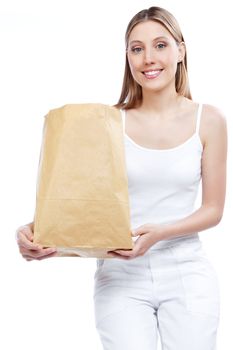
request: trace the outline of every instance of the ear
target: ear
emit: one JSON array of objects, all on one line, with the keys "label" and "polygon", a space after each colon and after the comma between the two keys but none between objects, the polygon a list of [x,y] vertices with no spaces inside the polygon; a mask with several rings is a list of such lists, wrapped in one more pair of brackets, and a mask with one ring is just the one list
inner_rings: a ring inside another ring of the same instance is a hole
[{"label": "ear", "polygon": [[182,61],[184,59],[186,51],[186,47],[184,41],[181,41],[178,45],[178,63]]}]

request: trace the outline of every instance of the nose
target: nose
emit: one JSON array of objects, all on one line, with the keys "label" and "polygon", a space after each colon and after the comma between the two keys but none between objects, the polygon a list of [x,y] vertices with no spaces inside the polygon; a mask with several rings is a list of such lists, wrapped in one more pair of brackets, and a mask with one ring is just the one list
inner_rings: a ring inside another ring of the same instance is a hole
[{"label": "nose", "polygon": [[150,64],[155,62],[155,60],[154,56],[152,52],[152,49],[146,49],[144,52],[144,60],[145,64]]}]

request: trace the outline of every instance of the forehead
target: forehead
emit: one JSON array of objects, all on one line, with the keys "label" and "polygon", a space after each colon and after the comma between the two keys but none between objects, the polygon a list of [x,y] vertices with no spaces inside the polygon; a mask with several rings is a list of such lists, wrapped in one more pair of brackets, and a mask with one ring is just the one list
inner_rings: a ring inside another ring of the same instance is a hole
[{"label": "forehead", "polygon": [[173,38],[169,31],[160,23],[155,21],[147,20],[149,21],[142,22],[137,24],[132,30],[129,36],[129,41],[128,39],[129,44],[135,41],[135,42],[138,41],[143,42],[153,40],[158,37],[158,38],[162,37],[169,40]]}]

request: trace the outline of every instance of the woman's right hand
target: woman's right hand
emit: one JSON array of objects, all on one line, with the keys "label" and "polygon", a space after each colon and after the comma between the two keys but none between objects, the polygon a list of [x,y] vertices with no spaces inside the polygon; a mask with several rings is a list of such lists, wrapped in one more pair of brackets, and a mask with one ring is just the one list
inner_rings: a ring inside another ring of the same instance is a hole
[{"label": "woman's right hand", "polygon": [[19,250],[23,258],[24,258],[28,261],[37,260],[41,260],[46,258],[53,257],[57,255],[57,251],[56,248],[44,248],[41,246],[37,244],[33,243],[33,223],[28,224],[23,226],[20,226],[16,231],[16,239],[18,244]]}]

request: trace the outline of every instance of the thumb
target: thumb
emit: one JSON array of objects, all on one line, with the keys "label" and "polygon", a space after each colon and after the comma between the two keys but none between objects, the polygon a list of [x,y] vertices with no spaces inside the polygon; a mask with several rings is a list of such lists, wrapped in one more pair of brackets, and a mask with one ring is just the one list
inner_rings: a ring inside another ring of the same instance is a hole
[{"label": "thumb", "polygon": [[33,239],[33,233],[30,227],[26,225],[22,226],[19,228],[20,233],[21,231],[31,242]]},{"label": "thumb", "polygon": [[135,236],[142,235],[148,232],[148,228],[147,224],[143,224],[145,225],[142,225],[135,229],[131,230],[132,234],[132,236]]},{"label": "thumb", "polygon": [[135,230],[131,230],[131,235],[134,236],[135,236]]},{"label": "thumb", "polygon": [[131,231],[131,235],[134,237],[139,235],[139,230],[138,229],[134,229],[132,230]]}]

